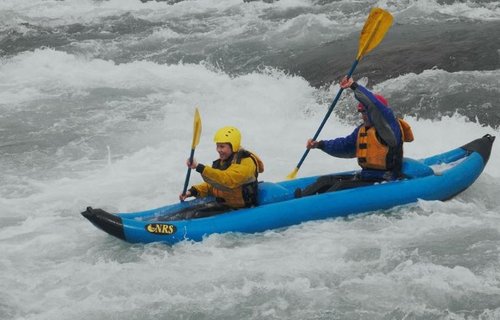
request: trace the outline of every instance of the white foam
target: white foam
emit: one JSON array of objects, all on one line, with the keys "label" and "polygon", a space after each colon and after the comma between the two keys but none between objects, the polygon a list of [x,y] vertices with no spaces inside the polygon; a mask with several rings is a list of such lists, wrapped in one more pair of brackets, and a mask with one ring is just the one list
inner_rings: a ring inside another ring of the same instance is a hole
[{"label": "white foam", "polygon": [[381,7],[386,8],[395,15],[396,19],[404,23],[421,23],[425,21],[432,21],[455,20],[465,18],[474,20],[495,21],[500,19],[500,7],[498,2],[494,2],[468,1],[464,2],[460,1],[454,1],[451,3],[443,3],[442,1],[430,0],[419,0],[393,1],[381,0],[376,4]]}]

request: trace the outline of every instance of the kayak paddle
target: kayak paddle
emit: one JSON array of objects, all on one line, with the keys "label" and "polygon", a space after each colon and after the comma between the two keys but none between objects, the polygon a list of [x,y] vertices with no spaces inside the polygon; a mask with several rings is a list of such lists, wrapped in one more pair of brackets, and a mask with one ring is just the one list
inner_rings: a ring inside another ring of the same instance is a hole
[{"label": "kayak paddle", "polygon": [[[193,127],[193,136],[190,155],[189,160],[190,164],[193,161],[195,149],[199,142],[202,128],[201,119],[198,109],[196,107],[195,111]],[[187,171],[186,177],[183,190],[182,195],[186,194],[189,181],[190,177],[191,169],[190,166]]]},{"label": "kayak paddle", "polygon": [[[347,75],[348,79],[351,77],[357,65],[364,55],[368,53],[376,47],[381,42],[389,28],[391,27],[393,20],[392,14],[380,8],[372,8],[361,32],[359,42],[357,56]],[[331,114],[343,91],[341,87],[329,108],[327,113],[322,121],[313,138],[314,142],[318,137],[327,120]],[[287,176],[287,179],[293,179],[297,176],[298,171],[308,154],[310,150],[307,148],[295,169]]]}]

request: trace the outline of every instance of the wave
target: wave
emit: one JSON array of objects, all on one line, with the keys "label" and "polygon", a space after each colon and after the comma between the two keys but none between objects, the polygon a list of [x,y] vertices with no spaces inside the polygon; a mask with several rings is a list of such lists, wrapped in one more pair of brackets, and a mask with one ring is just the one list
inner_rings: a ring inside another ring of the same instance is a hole
[{"label": "wave", "polygon": [[[145,208],[152,202],[161,205],[176,198],[178,186],[184,177],[176,173],[183,171],[192,133],[191,125],[194,107],[199,106],[203,123],[203,131],[196,157],[208,164],[215,156],[212,135],[218,127],[235,124],[244,134],[243,145],[257,152],[266,163],[267,171],[261,177],[268,181],[281,181],[296,164],[303,151],[306,139],[314,134],[338,89],[337,83],[317,90],[301,77],[270,68],[249,74],[233,77],[204,64],[161,65],[147,61],[119,64],[109,61],[80,57],[49,49],[19,55],[0,66],[2,77],[0,84],[5,89],[0,95],[2,115],[0,124],[9,130],[0,131],[2,142],[0,149],[8,157],[3,161],[0,194],[15,202],[27,197],[36,202],[46,202],[62,193],[78,198],[86,197],[96,202],[106,202],[112,206],[126,206],[121,210]],[[409,157],[420,158],[458,146],[487,133],[498,135],[498,128],[482,125],[457,112],[444,113],[446,106],[437,102],[467,89],[470,97],[476,89],[478,101],[490,91],[498,95],[498,71],[450,73],[442,70],[428,70],[420,74],[409,74],[377,84],[373,90],[385,93],[397,112],[405,113],[415,132],[416,140],[404,149]],[[358,121],[352,94],[344,94],[319,139],[348,135]],[[319,152],[312,152],[301,170],[302,176],[354,169],[357,165],[351,160],[334,159]],[[493,148],[490,162],[484,173],[498,179],[498,148]],[[424,104],[426,97],[433,97],[434,104]],[[427,116],[413,115],[405,110],[414,111]],[[369,79],[365,78],[359,81],[369,85]],[[22,180],[18,179],[19,172],[24,172]],[[104,186],[98,192],[94,185]],[[16,90],[25,94],[15,95]]]}]

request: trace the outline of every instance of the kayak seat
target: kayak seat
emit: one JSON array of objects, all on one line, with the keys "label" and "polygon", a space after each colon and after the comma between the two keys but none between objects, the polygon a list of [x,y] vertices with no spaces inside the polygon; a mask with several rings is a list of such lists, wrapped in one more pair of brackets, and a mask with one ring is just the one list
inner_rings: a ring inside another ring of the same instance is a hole
[{"label": "kayak seat", "polygon": [[429,176],[434,174],[434,171],[428,166],[417,160],[409,158],[404,158],[403,161],[402,171],[403,175],[407,178],[415,178]]},{"label": "kayak seat", "polygon": [[258,205],[261,205],[293,199],[294,197],[293,193],[284,187],[278,184],[270,182],[260,182],[258,185]]}]

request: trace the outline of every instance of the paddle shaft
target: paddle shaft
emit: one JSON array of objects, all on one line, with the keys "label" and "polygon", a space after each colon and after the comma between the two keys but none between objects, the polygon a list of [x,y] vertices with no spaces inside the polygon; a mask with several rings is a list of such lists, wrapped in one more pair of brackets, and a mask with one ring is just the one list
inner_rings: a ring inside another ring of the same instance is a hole
[{"label": "paddle shaft", "polygon": [[[329,109],[322,121],[322,122],[314,135],[312,140],[315,141],[318,137],[326,122],[331,114],[339,99],[344,89],[340,88],[337,94],[329,108]],[[354,72],[359,62],[359,59],[356,59],[350,69],[347,75],[348,78],[350,78]],[[311,149],[306,149],[306,151],[305,151],[296,168],[296,170],[300,169],[301,166],[308,154]]]},{"label": "paddle shaft", "polygon": [[[191,172],[191,168],[189,167],[187,171],[184,185],[182,195],[184,195],[186,194],[189,181]],[[192,162],[194,158],[194,154],[195,150],[194,147],[191,151],[189,159],[189,163],[193,163]]]}]

